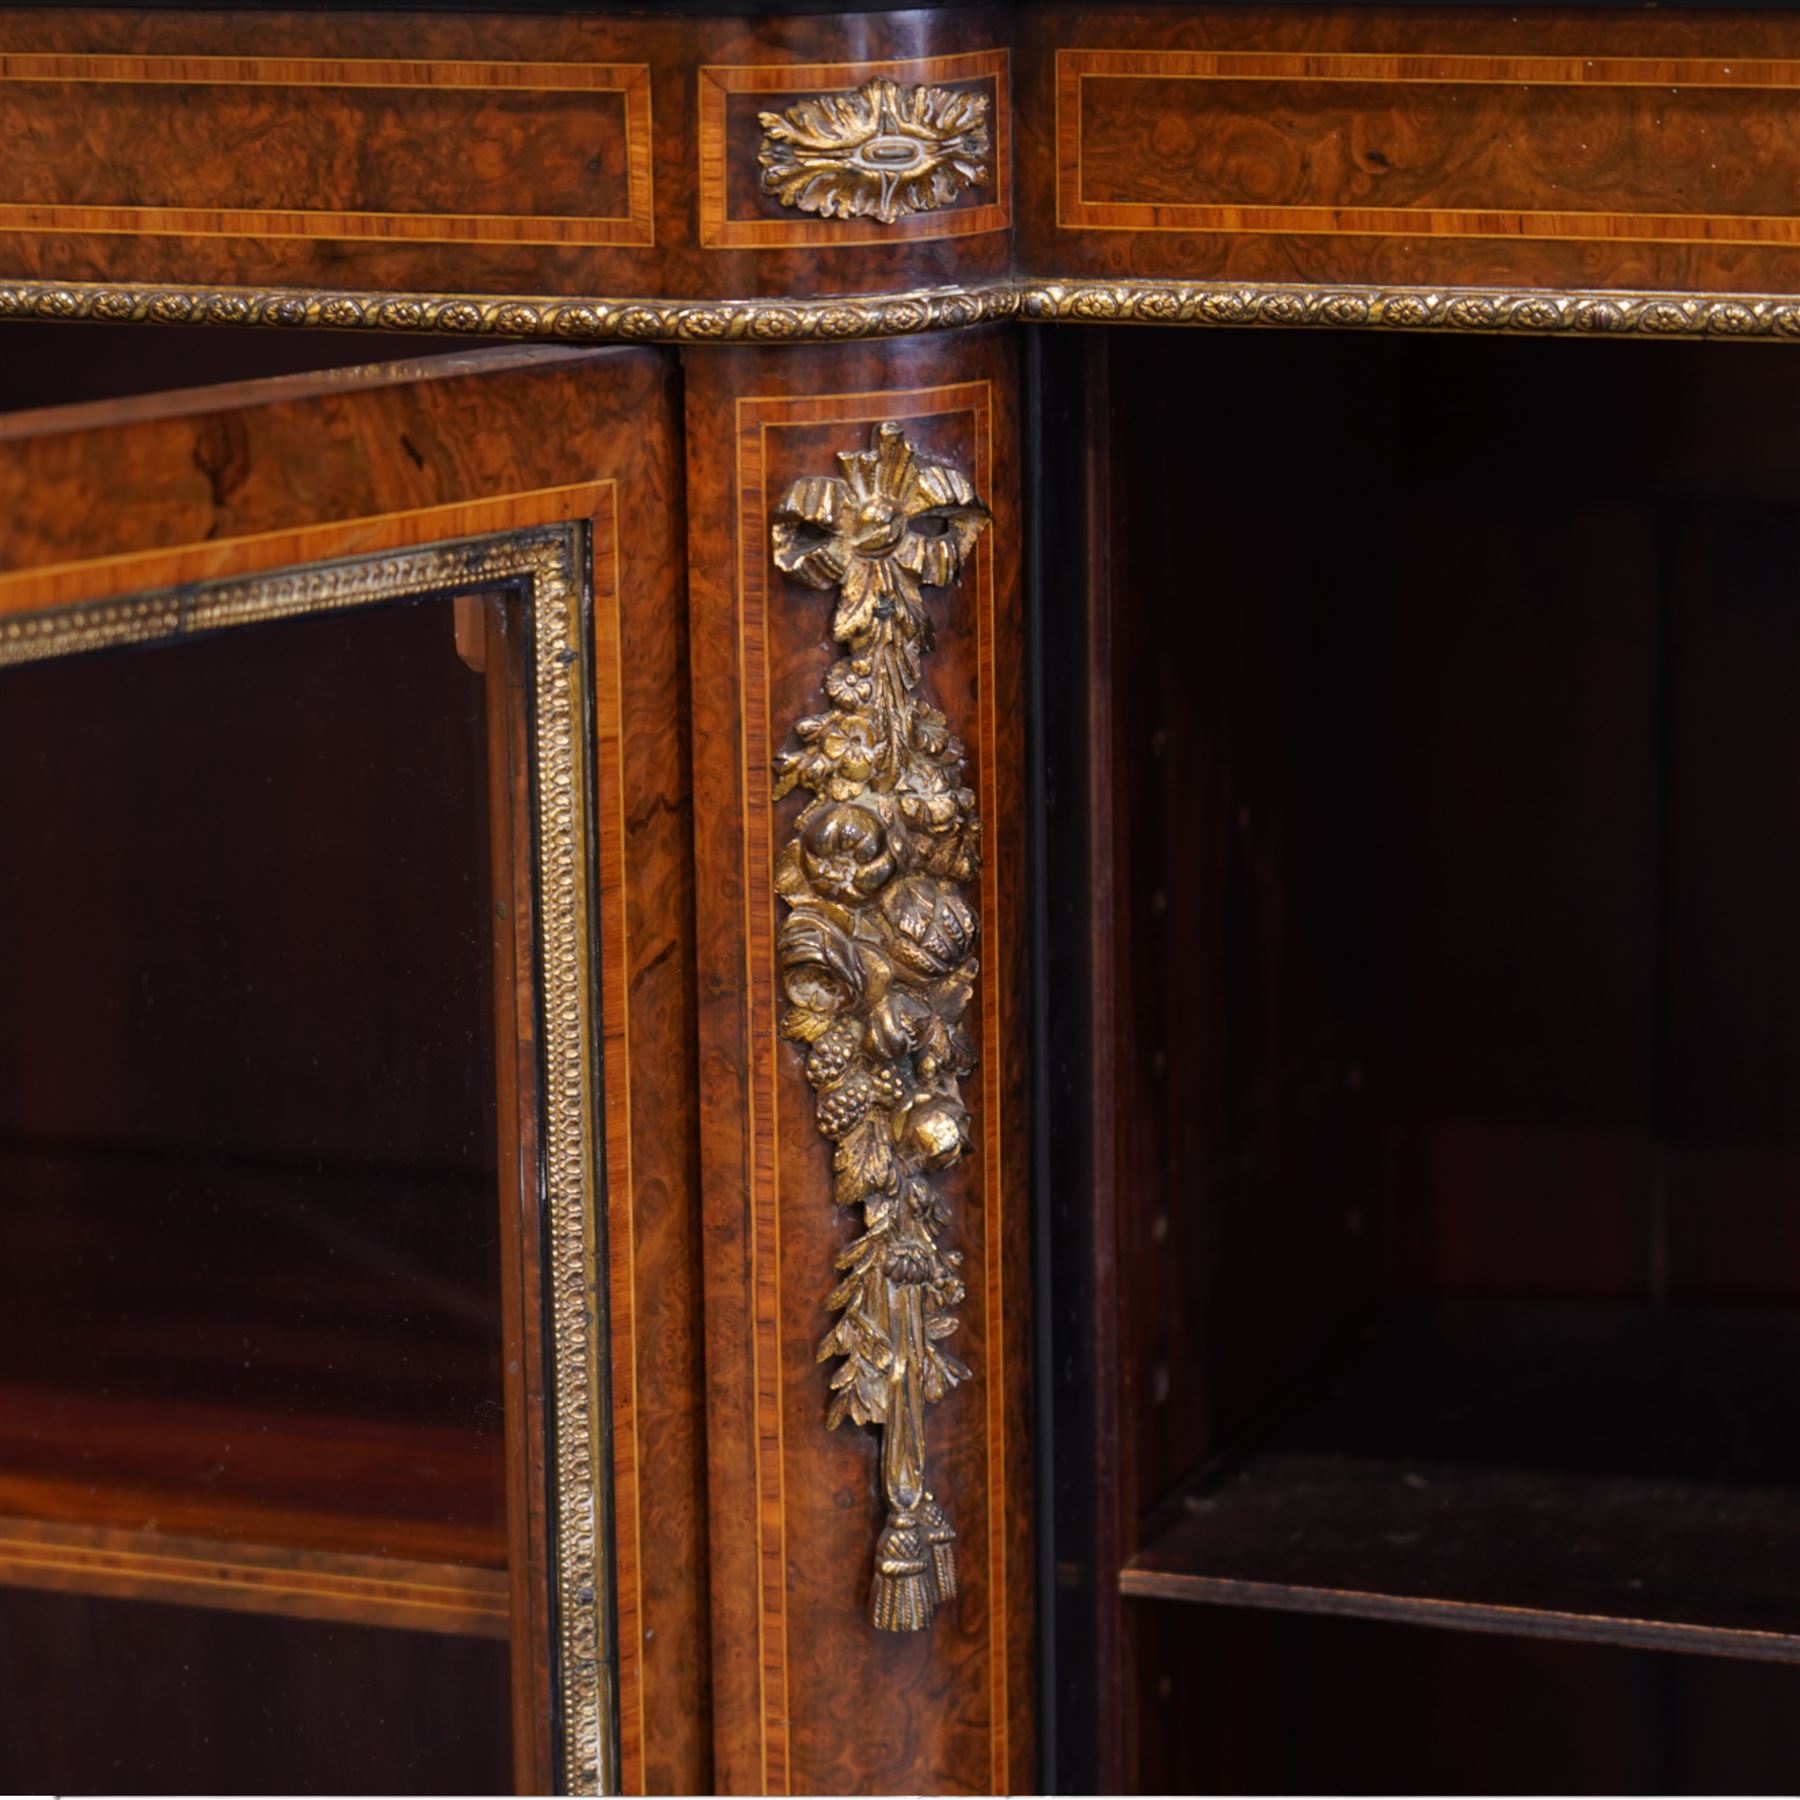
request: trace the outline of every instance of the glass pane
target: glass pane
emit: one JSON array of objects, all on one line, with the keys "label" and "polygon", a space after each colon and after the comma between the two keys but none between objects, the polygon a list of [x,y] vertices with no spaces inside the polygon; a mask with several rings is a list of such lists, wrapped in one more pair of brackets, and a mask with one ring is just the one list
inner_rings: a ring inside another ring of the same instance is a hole
[{"label": "glass pane", "polygon": [[502,1791],[509,1785],[500,1184],[497,1172],[486,680],[458,655],[450,601],[433,599],[245,628],[171,646],[66,658],[0,676],[0,1464],[0,1787],[122,1791]]}]

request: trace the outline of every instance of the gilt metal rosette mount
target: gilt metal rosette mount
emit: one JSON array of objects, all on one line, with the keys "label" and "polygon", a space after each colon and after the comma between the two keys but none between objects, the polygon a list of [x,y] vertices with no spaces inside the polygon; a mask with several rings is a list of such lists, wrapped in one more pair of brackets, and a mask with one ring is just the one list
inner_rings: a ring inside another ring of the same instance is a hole
[{"label": "gilt metal rosette mount", "polygon": [[979,870],[981,828],[962,743],[921,691],[923,660],[933,641],[924,592],[955,581],[990,515],[960,470],[923,459],[897,423],[877,425],[866,450],[839,453],[841,475],[795,481],[773,516],[773,560],[788,577],[838,595],[831,633],[844,652],[823,680],[828,709],[795,723],[794,744],[775,759],[775,798],[803,789],[807,797],[776,863],[776,888],[786,908],[777,941],[786,1037],[803,1048],[818,1129],[831,1143],[835,1203],[856,1215],[860,1230],[841,1252],[819,1362],[836,1362],[826,1422],[878,1428],[887,1517],[876,1548],[869,1617],[878,1629],[921,1630],[956,1592],[955,1530],[927,1475],[926,1409],[971,1372],[947,1347],[965,1289],[938,1178],[972,1147],[960,1083],[977,1059],[963,1024],[977,977],[977,918],[965,892]]},{"label": "gilt metal rosette mount", "polygon": [[780,113],[759,113],[764,136],[760,157],[763,190],[783,206],[839,220],[870,216],[885,226],[906,214],[936,211],[988,180],[988,96],[931,86],[907,86],[877,77],[855,91],[807,99]]}]

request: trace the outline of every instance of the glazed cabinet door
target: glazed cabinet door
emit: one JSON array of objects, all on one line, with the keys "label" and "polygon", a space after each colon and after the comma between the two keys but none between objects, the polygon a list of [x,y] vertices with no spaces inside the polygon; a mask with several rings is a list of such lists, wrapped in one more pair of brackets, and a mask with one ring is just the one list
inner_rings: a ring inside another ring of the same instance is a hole
[{"label": "glazed cabinet door", "polygon": [[0,1653],[0,1787],[46,1791],[523,1792],[707,1787],[692,1230],[691,875],[680,697],[686,648],[672,362],[660,351],[501,350],[32,413],[0,421]]}]

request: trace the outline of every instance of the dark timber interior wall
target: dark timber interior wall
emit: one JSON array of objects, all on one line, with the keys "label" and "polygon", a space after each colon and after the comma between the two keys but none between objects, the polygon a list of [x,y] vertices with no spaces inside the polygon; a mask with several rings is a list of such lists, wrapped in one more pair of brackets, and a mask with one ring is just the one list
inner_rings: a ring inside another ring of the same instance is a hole
[{"label": "dark timber interior wall", "polygon": [[[1703,349],[1119,333],[1112,341],[1114,660],[1126,1003],[1137,1018],[1131,1157],[1153,1177],[1130,1202],[1172,1304],[1141,1309],[1181,1336],[1194,1263],[1156,1251],[1177,1210],[1206,1232],[1253,1232],[1254,1240],[1178,1244],[1240,1287],[1261,1268],[1304,1322],[1381,1290],[1791,1298],[1800,1294],[1790,1196],[1800,1147],[1800,942],[1795,770],[1800,743],[1800,462],[1781,429],[1800,371],[1785,359]],[[1171,1421],[1146,1432],[1145,1451],[1179,1464],[1212,1440],[1199,1398],[1170,1393]],[[1226,1392],[1210,1402],[1227,1430],[1239,1406]]]}]

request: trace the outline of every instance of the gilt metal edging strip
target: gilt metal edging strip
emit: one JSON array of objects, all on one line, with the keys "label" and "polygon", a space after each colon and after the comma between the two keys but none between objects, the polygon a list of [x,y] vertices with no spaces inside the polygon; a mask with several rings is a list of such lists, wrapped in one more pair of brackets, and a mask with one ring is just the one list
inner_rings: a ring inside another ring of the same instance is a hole
[{"label": "gilt metal edging strip", "polygon": [[877,1544],[868,1616],[883,1631],[921,1631],[957,1592],[954,1526],[928,1482],[925,1409],[972,1373],[944,1344],[959,1325],[952,1311],[966,1296],[960,1253],[945,1246],[949,1211],[936,1179],[971,1150],[970,1121],[959,1089],[977,1054],[961,1025],[978,976],[976,915],[962,891],[979,873],[981,822],[965,776],[966,748],[919,685],[933,635],[922,591],[954,582],[990,516],[959,469],[924,460],[896,422],[874,426],[868,449],[839,453],[840,475],[796,480],[773,514],[772,558],[790,579],[838,595],[831,635],[845,651],[822,681],[830,710],[794,723],[796,745],[776,757],[774,799],[803,788],[809,796],[775,862],[774,885],[786,908],[776,947],[786,1011],[780,1031],[803,1049],[818,1131],[831,1142],[834,1203],[859,1215],[861,1230],[836,1259],[842,1279],[825,1304],[837,1317],[817,1348],[820,1363],[838,1359],[825,1423],[879,1427],[886,1520]]},{"label": "gilt metal edging strip", "polygon": [[1531,337],[1564,336],[1800,342],[1800,295],[1460,287],[1413,287],[1143,280],[1001,278],[967,286],[836,297],[679,299],[358,292],[288,288],[0,280],[0,318],[425,333],[521,341],[677,343],[821,343],[902,337],[999,321],[1174,326],[1349,328]]},{"label": "gilt metal edging strip", "polygon": [[616,1786],[616,1699],[612,1686],[611,1571],[603,1540],[610,1509],[610,1462],[596,1432],[605,1366],[604,1286],[594,1284],[602,1200],[594,1142],[593,1047],[598,1037],[591,990],[585,758],[584,529],[566,524],[303,565],[0,618],[0,670],[103,649],[182,642],[196,634],[522,580],[530,593],[534,730],[534,874],[537,887],[549,1327],[553,1343],[553,1517],[563,1782],[571,1794],[609,1792]]}]

